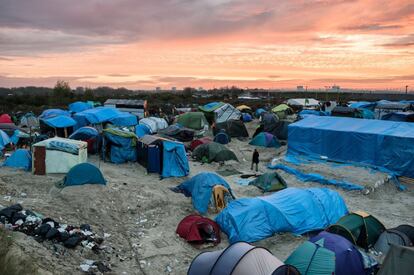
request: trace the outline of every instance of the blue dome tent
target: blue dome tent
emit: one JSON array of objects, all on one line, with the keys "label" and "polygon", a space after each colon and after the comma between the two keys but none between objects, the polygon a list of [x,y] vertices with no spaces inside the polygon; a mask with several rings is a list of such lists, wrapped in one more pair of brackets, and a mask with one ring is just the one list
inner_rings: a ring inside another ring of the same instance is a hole
[{"label": "blue dome tent", "polygon": [[26,149],[18,149],[9,157],[6,160],[3,164],[3,166],[23,169],[27,171],[31,170],[32,162],[32,157],[30,151]]},{"label": "blue dome tent", "polygon": [[249,143],[250,145],[266,147],[272,147],[279,148],[280,146],[279,139],[278,141],[277,137],[269,133],[265,132],[261,132],[252,139]]},{"label": "blue dome tent", "polygon": [[2,130],[0,130],[0,150],[3,150],[7,145],[11,143],[11,140],[7,134]]},{"label": "blue dome tent", "polygon": [[71,168],[64,178],[63,181],[63,187],[79,185],[90,184],[99,184],[106,185],[106,181],[103,176],[100,170],[95,165],[88,163],[81,163]]},{"label": "blue dome tent", "polygon": [[90,109],[94,108],[93,107],[90,103],[79,101],[75,102],[74,102],[70,104],[69,105],[69,111],[73,112],[71,113],[76,113],[84,111]]}]

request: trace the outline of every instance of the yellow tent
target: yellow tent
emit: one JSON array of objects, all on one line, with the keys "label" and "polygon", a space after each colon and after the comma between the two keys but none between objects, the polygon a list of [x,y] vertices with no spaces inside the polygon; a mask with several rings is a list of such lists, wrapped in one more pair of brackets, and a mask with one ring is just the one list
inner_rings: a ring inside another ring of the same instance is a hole
[{"label": "yellow tent", "polygon": [[251,111],[252,110],[249,106],[245,105],[241,105],[236,107],[239,111],[247,110]]}]

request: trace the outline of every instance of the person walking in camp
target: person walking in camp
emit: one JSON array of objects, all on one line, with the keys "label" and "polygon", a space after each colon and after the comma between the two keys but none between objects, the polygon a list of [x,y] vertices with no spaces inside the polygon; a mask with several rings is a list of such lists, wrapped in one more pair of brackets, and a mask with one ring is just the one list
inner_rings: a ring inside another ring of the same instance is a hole
[{"label": "person walking in camp", "polygon": [[256,173],[258,170],[259,157],[259,153],[256,148],[253,153],[252,160],[251,169],[252,171],[255,163],[256,166]]}]

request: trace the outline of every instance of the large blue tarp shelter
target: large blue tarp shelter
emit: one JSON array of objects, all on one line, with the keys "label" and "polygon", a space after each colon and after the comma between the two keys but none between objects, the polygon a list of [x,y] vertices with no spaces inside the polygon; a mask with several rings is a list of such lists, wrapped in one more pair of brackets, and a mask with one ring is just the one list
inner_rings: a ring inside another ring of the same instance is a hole
[{"label": "large blue tarp shelter", "polygon": [[162,176],[163,178],[172,177],[181,177],[189,175],[189,165],[185,149],[184,144],[170,141],[163,141],[163,159]]},{"label": "large blue tarp shelter", "polygon": [[64,128],[71,127],[75,126],[77,122],[75,120],[68,116],[62,115],[56,115],[58,116],[48,117],[50,118],[41,119],[45,124],[53,128]]},{"label": "large blue tarp shelter", "polygon": [[60,109],[47,109],[42,112],[42,113],[39,117],[39,119],[44,119],[61,115],[65,116],[69,116],[69,118],[71,114],[68,111]]},{"label": "large blue tarp shelter", "polygon": [[115,117],[109,120],[112,124],[117,126],[126,127],[134,126],[138,124],[138,121],[137,116],[134,115],[126,112],[119,112],[119,114]]},{"label": "large blue tarp shelter", "polygon": [[239,241],[254,242],[267,238],[278,232],[291,232],[295,234],[301,234],[315,230],[323,229],[339,220],[342,216],[346,215],[348,211],[344,201],[340,195],[335,191],[325,188],[310,188],[306,189],[292,188],[287,188],[268,196],[252,198],[243,198],[232,201],[226,207],[215,219],[222,229],[228,236],[231,243]]},{"label": "large blue tarp shelter", "polygon": [[106,154],[106,150],[109,146],[109,150],[110,162],[118,164],[124,163],[129,161],[134,162],[137,160],[137,151],[136,146],[137,142],[137,138],[134,133],[127,132],[117,129],[105,129],[104,132],[103,147],[102,145],[103,150],[104,158]]},{"label": "large blue tarp shelter", "polygon": [[198,174],[190,179],[177,186],[178,190],[188,197],[192,196],[192,203],[195,209],[202,214],[207,213],[208,207],[212,194],[213,187],[217,185],[221,185],[228,189],[231,193],[231,189],[229,185],[223,178],[218,175],[214,173],[208,172],[203,172]]},{"label": "large blue tarp shelter", "polygon": [[299,155],[305,155],[317,159],[325,159],[342,162],[351,163],[377,168],[400,175],[410,177],[414,177],[414,159],[412,156],[414,153],[414,123],[376,120],[370,120],[340,117],[326,117],[310,116],[293,124],[289,125],[288,150],[288,154]]},{"label": "large blue tarp shelter", "polygon": [[99,107],[87,110],[75,114],[74,118],[78,123],[79,127],[85,126],[93,124],[98,124],[102,123],[109,122],[117,126],[133,126],[138,124],[137,118],[133,115],[128,113],[122,112],[114,108],[104,107]]},{"label": "large blue tarp shelter", "polygon": [[90,103],[86,102],[79,101],[69,104],[69,111],[76,113],[84,111],[90,109],[94,108],[93,107]]},{"label": "large blue tarp shelter", "polygon": [[27,171],[31,170],[32,163],[32,159],[30,151],[26,149],[18,149],[9,157],[6,160],[3,164],[3,166],[23,169]]},{"label": "large blue tarp shelter", "polygon": [[74,132],[69,136],[69,139],[80,140],[87,140],[93,138],[97,138],[95,137],[99,136],[99,132],[94,128],[89,126],[85,126],[80,128]]}]

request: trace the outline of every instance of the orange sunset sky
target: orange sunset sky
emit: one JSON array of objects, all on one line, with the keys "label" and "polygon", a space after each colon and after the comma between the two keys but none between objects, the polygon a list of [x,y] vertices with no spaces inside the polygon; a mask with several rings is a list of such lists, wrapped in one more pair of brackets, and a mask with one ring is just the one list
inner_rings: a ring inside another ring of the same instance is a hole
[{"label": "orange sunset sky", "polygon": [[125,87],[135,89],[153,89],[157,86],[168,89],[174,86],[180,88],[188,86],[209,88],[234,85],[244,88],[294,88],[298,85],[306,85],[310,88],[321,88],[335,84],[345,88],[384,89],[388,88],[405,89],[406,84],[414,91],[414,1],[350,0],[276,0],[272,1],[258,0],[99,0],[32,0],[28,1],[0,0],[0,87],[33,86],[53,86],[58,79],[68,80],[72,87],[81,86],[95,87],[100,86]]}]

